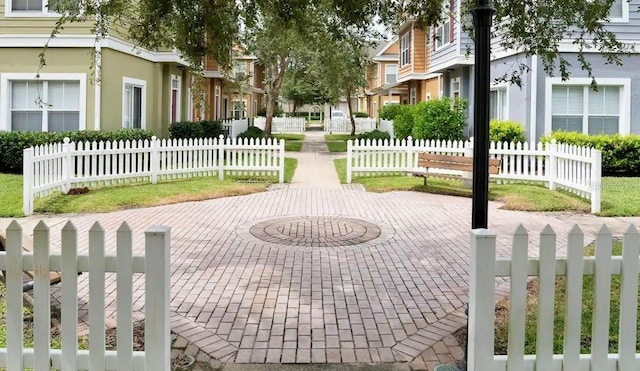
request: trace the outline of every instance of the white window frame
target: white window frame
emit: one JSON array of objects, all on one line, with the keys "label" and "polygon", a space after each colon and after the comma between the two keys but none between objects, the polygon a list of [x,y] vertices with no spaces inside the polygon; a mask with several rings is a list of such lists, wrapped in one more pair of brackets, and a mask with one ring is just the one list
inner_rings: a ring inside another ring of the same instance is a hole
[{"label": "white window frame", "polygon": [[252,115],[250,116],[254,117],[257,116],[258,108],[258,100],[256,99],[254,99],[253,104],[253,108]]},{"label": "white window frame", "polygon": [[[237,112],[243,112],[239,119],[240,120],[247,118],[247,100],[243,98],[244,99],[232,99],[231,102],[231,118],[235,120],[234,113]],[[244,109],[240,111],[235,109],[235,103],[237,102],[242,102]]]},{"label": "white window frame", "polygon": [[[79,81],[79,94],[80,98],[79,105],[79,130],[86,130],[86,122],[87,104],[86,100],[87,94],[87,75],[82,73],[41,73],[37,79],[34,73],[2,73],[0,76],[0,97],[3,97],[0,107],[0,118],[4,117],[4,121],[0,119],[0,130],[11,131],[11,101],[10,86],[12,81],[39,81],[43,82],[50,81]],[[43,131],[48,131],[48,127],[45,127],[47,119],[43,118]]]},{"label": "white window frame", "polygon": [[[411,42],[411,30],[402,35],[400,45],[400,68],[411,64],[411,50],[410,46]],[[406,52],[406,58],[404,57]]]},{"label": "white window frame", "polygon": [[125,128],[125,106],[127,105],[126,98],[126,86],[140,87],[142,89],[141,96],[141,125],[140,129],[145,131],[146,127],[146,108],[147,84],[146,80],[137,79],[128,77],[123,77],[122,90],[122,127]]},{"label": "white window frame", "polygon": [[[452,78],[450,82],[450,96],[451,98],[455,98],[454,93],[458,92],[458,98],[462,98],[462,89],[461,80],[459,76],[458,77]],[[454,90],[454,84],[458,83],[458,90]]]},{"label": "white window frame", "polygon": [[191,87],[190,86],[187,90],[187,100],[187,120],[192,122],[193,118],[193,92]]},{"label": "white window frame", "polygon": [[[175,75],[170,75],[169,104],[169,121],[171,121],[172,108],[171,106],[173,91],[175,90],[177,91],[176,98],[176,122],[181,122],[181,113],[182,95],[181,97],[182,83],[181,76]],[[177,89],[173,88],[173,82],[177,80]]]},{"label": "white window frame", "polygon": [[504,91],[504,102],[499,101],[499,106],[501,104],[500,103],[504,103],[503,108],[502,117],[500,117],[495,119],[502,120],[509,120],[509,84],[493,84],[491,87],[490,91]]},{"label": "white window frame", "polygon": [[417,103],[417,91],[416,87],[412,87],[410,90],[410,99],[409,101],[411,105],[416,105]]},{"label": "white window frame", "polygon": [[[452,18],[450,10],[444,8],[443,13],[443,19],[444,19],[441,23],[434,27],[435,45],[435,49],[436,51],[445,47],[453,43],[453,38],[451,34],[451,26]],[[442,35],[444,35],[446,31],[448,35],[448,41],[444,44],[442,40],[444,38],[442,37],[438,37],[439,30],[442,30]],[[444,28],[446,24],[446,29]]]},{"label": "white window frame", "polygon": [[[620,95],[619,134],[626,135],[630,133],[631,125],[631,80],[627,78],[596,78],[597,85],[610,86],[619,86],[621,89]],[[590,89],[591,78],[571,78],[566,81],[556,77],[547,77],[545,85],[545,134],[552,133],[552,90],[553,86],[583,86],[584,90],[583,101],[583,107],[587,107],[588,99],[588,89]],[[588,133],[588,110],[583,108],[583,123],[582,127],[583,133]]]},{"label": "white window frame", "polygon": [[48,8],[48,4],[49,0],[42,0],[42,12],[34,11],[13,11],[12,6],[12,0],[5,0],[5,17],[10,18],[12,17],[17,18],[60,18],[61,14],[54,12],[49,12]]},{"label": "white window frame", "polygon": [[[398,69],[398,65],[396,64],[385,64],[385,84],[393,83],[397,82]],[[394,81],[389,81],[388,77],[391,75],[388,71],[389,67],[393,67],[391,66],[395,67]]]},{"label": "white window frame", "polygon": [[622,15],[621,17],[611,18],[610,17],[609,22],[616,23],[628,23],[629,21],[629,0],[621,0],[622,10]]},{"label": "white window frame", "polygon": [[[211,117],[214,119],[219,119],[223,117],[220,112],[221,108],[221,96],[220,92],[221,92],[220,86],[216,85],[214,89],[214,105],[215,115],[212,114]],[[225,111],[225,115],[226,117],[226,113]]]}]

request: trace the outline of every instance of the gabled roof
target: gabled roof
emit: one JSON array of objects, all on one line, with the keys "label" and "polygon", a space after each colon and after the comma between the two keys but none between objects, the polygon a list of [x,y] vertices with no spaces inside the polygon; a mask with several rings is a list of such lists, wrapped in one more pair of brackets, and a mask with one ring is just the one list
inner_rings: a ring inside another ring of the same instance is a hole
[{"label": "gabled roof", "polygon": [[[381,56],[392,46],[396,43],[398,42],[398,36],[396,35],[381,48],[380,48],[378,52],[375,56],[377,57]],[[396,54],[397,56],[397,53],[393,53]]]}]

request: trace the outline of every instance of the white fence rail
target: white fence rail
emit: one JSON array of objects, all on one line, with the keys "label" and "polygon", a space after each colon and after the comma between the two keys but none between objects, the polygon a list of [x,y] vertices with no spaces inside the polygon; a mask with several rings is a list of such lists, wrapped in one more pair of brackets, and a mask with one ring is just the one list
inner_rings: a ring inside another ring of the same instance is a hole
[{"label": "white fence rail", "polygon": [[[55,369],[72,370],[170,370],[170,336],[169,319],[170,281],[170,231],[168,227],[153,227],[145,232],[145,256],[132,256],[132,232],[125,222],[117,232],[117,255],[108,257],[105,253],[105,232],[97,222],[89,232],[88,255],[78,254],[78,234],[74,225],[70,221],[63,227],[61,237],[61,253],[52,253],[50,247],[50,231],[42,220],[33,231],[33,253],[23,253],[23,232],[19,224],[13,221],[6,230],[6,251],[0,252],[0,267],[6,274],[6,348],[0,350],[0,366],[10,371],[32,368],[36,371]],[[132,336],[132,281],[136,273],[145,273],[145,352],[133,351]],[[117,351],[105,351],[105,273],[117,273]],[[78,272],[89,272],[89,350],[78,350]],[[61,349],[50,349],[51,318],[50,309],[50,280],[49,273],[53,271],[61,272]],[[29,349],[23,347],[23,271],[30,271],[34,273],[33,304],[33,325],[34,347]]]},{"label": "white fence rail", "polygon": [[[590,200],[592,213],[600,213],[601,201],[601,151],[589,148],[565,144],[549,143],[545,144],[541,143],[531,146],[527,143],[490,143],[490,157],[502,159],[500,173],[490,177],[503,182],[520,181],[545,183],[550,189],[560,188]],[[436,154],[466,156],[473,156],[472,141],[436,141],[414,140],[410,137],[403,140],[380,140],[376,141],[364,140],[349,141],[347,148],[347,183],[351,183],[353,176],[375,176],[383,173],[395,174],[425,170],[417,167],[417,154],[423,152]],[[434,170],[439,173],[444,171]]]},{"label": "white fence rail", "polygon": [[[513,239],[511,258],[496,260],[496,236],[486,230],[472,230],[471,253],[471,275],[469,299],[469,348],[468,371],[534,370],[557,371],[563,370],[620,371],[640,369],[640,354],[636,353],[636,337],[637,323],[640,235],[634,227],[630,226],[624,235],[622,256],[612,256],[612,235],[606,227],[602,228],[596,238],[595,257],[584,257],[584,235],[577,225],[569,232],[566,257],[556,259],[556,235],[549,225],[541,232],[539,248],[529,255],[528,234],[522,226],[517,229]],[[510,279],[508,355],[494,355],[495,305],[496,281],[497,277]],[[536,349],[535,355],[525,354],[525,331],[527,292],[527,281],[530,276],[538,277]],[[583,302],[583,276],[594,276],[594,302],[591,335],[591,348],[589,354],[581,354],[581,345],[583,338],[581,334]],[[553,341],[555,313],[554,309],[556,276],[565,276],[565,300],[563,354],[554,354]],[[612,276],[620,276],[620,294],[613,299],[619,302],[618,353],[609,355],[610,336],[609,331],[611,314],[610,309]]]},{"label": "white fence rail", "polygon": [[[293,117],[274,117],[272,121],[272,134],[303,134],[305,130],[306,126],[306,122],[305,118]],[[256,117],[254,120],[254,125],[264,131],[266,124],[266,118],[262,117]]]},{"label": "white fence rail", "polygon": [[394,131],[393,126],[393,121],[389,120],[380,119],[379,130],[385,132],[389,133],[391,139],[395,139]]},{"label": "white fence rail", "polygon": [[241,133],[245,132],[248,129],[249,123],[248,119],[242,119],[238,120],[222,120],[223,129],[227,134],[228,137],[235,138]]},{"label": "white fence rail", "polygon": [[[326,133],[331,133],[345,134],[351,133],[352,125],[350,118],[334,118],[332,119],[326,119],[324,127]],[[376,119],[372,118],[355,118],[356,129],[356,133],[363,133],[372,131],[376,129]]]},{"label": "white fence rail", "polygon": [[218,175],[220,180],[224,179],[225,173],[240,176],[278,176],[279,182],[284,183],[284,140],[247,138],[241,139],[224,138],[198,139],[159,140],[154,137],[150,140],[107,142],[70,142],[65,138],[65,142],[33,147],[24,150],[23,167],[23,210],[26,216],[32,214],[34,199],[47,196],[55,192],[68,192],[71,188],[107,186],[131,182],[148,182],[155,184],[160,180],[169,180],[179,178]]}]

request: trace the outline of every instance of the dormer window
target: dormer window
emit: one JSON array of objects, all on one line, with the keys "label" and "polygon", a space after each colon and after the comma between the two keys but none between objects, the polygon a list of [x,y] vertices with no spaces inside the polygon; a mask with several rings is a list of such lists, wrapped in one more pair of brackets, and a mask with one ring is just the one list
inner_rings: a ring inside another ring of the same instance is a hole
[{"label": "dormer window", "polygon": [[411,63],[410,54],[410,46],[411,40],[410,31],[401,36],[401,66],[405,66]]}]

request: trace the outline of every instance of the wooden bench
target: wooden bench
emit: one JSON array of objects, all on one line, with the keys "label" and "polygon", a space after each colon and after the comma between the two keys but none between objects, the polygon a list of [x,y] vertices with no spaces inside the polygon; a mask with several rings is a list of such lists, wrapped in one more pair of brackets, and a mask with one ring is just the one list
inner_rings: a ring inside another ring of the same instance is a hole
[{"label": "wooden bench", "polygon": [[[53,285],[61,282],[61,272],[49,272],[50,284]],[[6,251],[6,240],[4,236],[0,235],[0,251]],[[30,291],[33,287],[33,282],[23,283],[23,292]],[[26,274],[33,279],[34,275],[32,271],[25,271]],[[32,251],[23,245],[23,252],[31,253]],[[2,279],[6,281],[6,272],[2,270]]]},{"label": "wooden bench", "polygon": [[[426,171],[424,172],[409,172],[414,176],[424,178],[424,185],[427,186],[427,177],[434,177],[450,179],[471,180],[471,178],[469,177],[457,175],[436,173],[429,173],[428,170],[431,169],[456,170],[466,172],[473,172],[473,158],[471,157],[444,155],[439,155],[424,153],[420,153],[418,159],[418,167],[424,167]],[[489,159],[489,174],[498,174],[500,169],[501,159]]]}]

